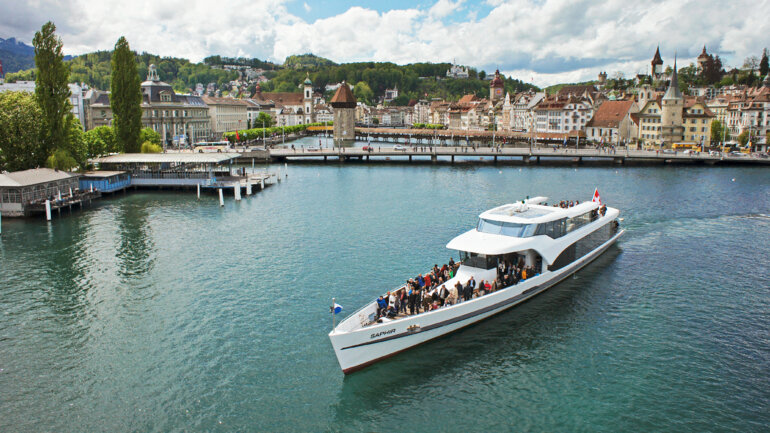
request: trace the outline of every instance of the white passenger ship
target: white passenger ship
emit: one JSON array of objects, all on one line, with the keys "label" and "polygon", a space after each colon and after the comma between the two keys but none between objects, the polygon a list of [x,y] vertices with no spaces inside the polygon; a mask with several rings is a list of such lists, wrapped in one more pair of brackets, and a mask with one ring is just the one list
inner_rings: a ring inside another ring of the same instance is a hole
[{"label": "white passenger ship", "polygon": [[[376,300],[357,310],[334,327],[329,336],[341,368],[346,375],[412,347],[462,328],[510,308],[542,292],[581,269],[612,245],[626,231],[619,228],[619,210],[592,201],[566,208],[543,205],[547,197],[537,197],[517,203],[496,207],[481,214],[476,228],[458,236],[447,244],[447,248],[460,251],[461,263],[452,279],[443,283],[449,290],[459,282],[464,285],[472,276],[476,282],[497,280],[499,262],[523,263],[535,270],[535,275],[514,284],[466,301],[413,315],[399,315],[394,318],[378,317],[378,306]],[[404,285],[394,290],[405,290]]]}]

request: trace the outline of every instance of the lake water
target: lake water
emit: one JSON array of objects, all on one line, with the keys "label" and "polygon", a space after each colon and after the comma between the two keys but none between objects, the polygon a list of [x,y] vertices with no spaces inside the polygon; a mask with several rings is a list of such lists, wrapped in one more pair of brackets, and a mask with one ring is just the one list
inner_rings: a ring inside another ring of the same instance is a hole
[{"label": "lake water", "polygon": [[[365,165],[290,165],[288,180],[237,203],[229,196],[221,209],[214,194],[196,200],[194,192],[128,192],[53,221],[3,219],[0,250],[0,431],[449,431],[597,431],[757,432],[770,430],[770,173],[762,168],[708,167],[536,167]],[[328,309],[333,296],[349,313],[377,295],[458,253],[444,249],[449,239],[474,226],[480,211],[528,196],[588,200],[597,186],[605,203],[621,209],[627,231],[619,244],[581,272],[533,300],[495,318],[404,353],[347,377],[342,375],[327,336],[332,324]]]}]

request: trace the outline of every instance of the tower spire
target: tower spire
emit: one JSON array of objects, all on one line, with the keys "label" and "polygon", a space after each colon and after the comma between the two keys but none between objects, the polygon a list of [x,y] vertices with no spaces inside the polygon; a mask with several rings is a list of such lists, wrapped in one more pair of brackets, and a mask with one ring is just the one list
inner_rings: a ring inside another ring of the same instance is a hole
[{"label": "tower spire", "polygon": [[677,57],[675,53],[675,59],[674,63],[672,76],[670,81],[669,86],[663,98],[664,99],[682,99],[682,95],[679,89],[677,71]]}]

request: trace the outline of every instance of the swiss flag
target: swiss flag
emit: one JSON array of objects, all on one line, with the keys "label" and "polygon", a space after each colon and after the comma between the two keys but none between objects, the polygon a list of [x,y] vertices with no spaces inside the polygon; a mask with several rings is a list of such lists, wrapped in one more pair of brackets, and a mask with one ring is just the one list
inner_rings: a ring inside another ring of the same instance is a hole
[{"label": "swiss flag", "polygon": [[594,193],[593,195],[592,202],[595,202],[599,204],[599,205],[603,204],[601,202],[600,194],[599,196],[598,188],[596,188]]}]

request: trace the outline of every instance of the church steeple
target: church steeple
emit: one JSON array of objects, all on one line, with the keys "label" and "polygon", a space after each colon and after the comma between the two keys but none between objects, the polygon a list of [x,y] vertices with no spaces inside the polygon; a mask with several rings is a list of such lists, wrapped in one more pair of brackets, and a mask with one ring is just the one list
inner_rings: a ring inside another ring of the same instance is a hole
[{"label": "church steeple", "polygon": [[683,99],[682,94],[679,88],[678,81],[676,59],[676,55],[674,64],[672,76],[670,81],[669,86],[663,98],[664,100],[679,99]]}]

